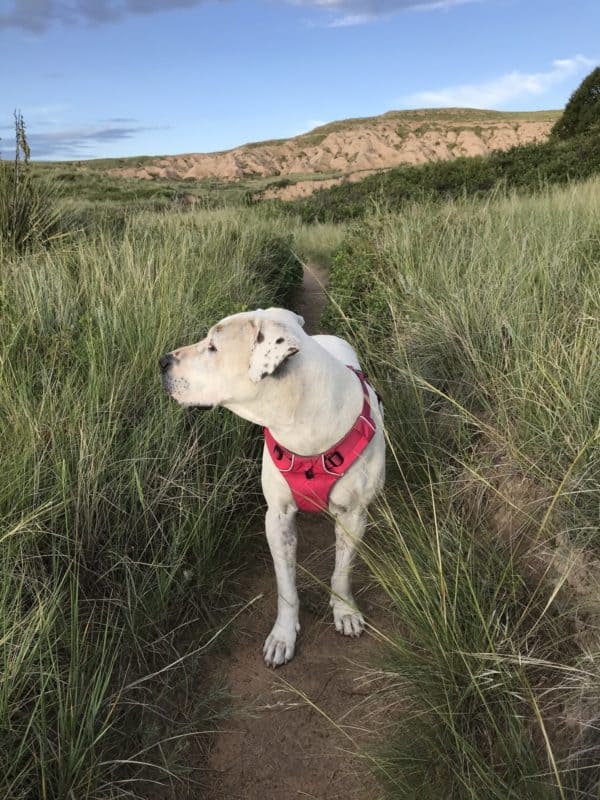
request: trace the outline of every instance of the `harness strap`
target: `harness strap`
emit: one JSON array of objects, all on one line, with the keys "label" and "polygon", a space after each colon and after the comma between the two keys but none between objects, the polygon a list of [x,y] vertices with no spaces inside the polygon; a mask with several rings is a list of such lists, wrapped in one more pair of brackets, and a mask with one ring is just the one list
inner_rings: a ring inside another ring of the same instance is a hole
[{"label": "harness strap", "polygon": [[274,438],[268,428],[264,428],[265,443],[275,465],[286,480],[300,509],[308,511],[320,511],[327,508],[329,495],[334,484],[349,469],[373,438],[376,428],[372,415],[367,381],[363,372],[355,367],[347,365],[359,378],[363,391],[363,405],[360,413],[351,429],[344,437],[325,452],[310,456],[300,455],[281,446]]}]

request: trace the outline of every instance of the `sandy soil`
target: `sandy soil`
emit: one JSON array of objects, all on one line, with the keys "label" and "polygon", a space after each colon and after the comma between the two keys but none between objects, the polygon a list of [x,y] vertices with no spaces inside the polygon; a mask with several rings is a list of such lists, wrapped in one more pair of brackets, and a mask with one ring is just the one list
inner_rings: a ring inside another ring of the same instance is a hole
[{"label": "sandy soil", "polygon": [[[294,660],[277,670],[267,669],[262,658],[262,644],[277,614],[275,582],[270,559],[266,558],[244,577],[243,596],[248,600],[259,594],[264,595],[239,620],[230,650],[221,661],[233,702],[232,712],[215,738],[209,761],[213,781],[206,795],[213,800],[289,800],[293,798],[317,798],[321,800],[378,800],[381,796],[368,759],[359,752],[382,736],[381,723],[385,693],[383,680],[372,671],[381,646],[369,631],[356,641],[337,634],[331,620],[326,587],[333,562],[333,529],[330,520],[306,515],[299,519],[299,585],[302,627]],[[386,625],[386,613],[375,590],[358,588],[365,579],[358,569],[355,578],[356,598],[367,620],[377,626]],[[381,692],[377,704],[370,698],[377,687]]]}]

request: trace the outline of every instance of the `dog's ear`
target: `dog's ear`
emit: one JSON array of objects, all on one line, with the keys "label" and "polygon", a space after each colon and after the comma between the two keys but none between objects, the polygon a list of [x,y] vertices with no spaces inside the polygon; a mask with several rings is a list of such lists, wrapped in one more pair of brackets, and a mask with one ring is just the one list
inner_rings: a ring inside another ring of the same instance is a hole
[{"label": "dog's ear", "polygon": [[256,383],[270,375],[276,375],[288,359],[299,351],[300,343],[297,337],[283,324],[270,320],[259,320],[252,320],[253,335],[254,337],[249,366],[249,375],[252,381]]}]

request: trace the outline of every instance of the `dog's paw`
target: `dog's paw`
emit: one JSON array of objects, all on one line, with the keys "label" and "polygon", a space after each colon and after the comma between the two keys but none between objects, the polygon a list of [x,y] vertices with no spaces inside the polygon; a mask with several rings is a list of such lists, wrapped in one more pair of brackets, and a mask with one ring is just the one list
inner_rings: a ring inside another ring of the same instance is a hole
[{"label": "dog's paw", "polygon": [[357,637],[362,633],[365,625],[364,618],[360,612],[345,602],[341,601],[332,603],[334,620],[336,630],[346,636]]},{"label": "dog's paw", "polygon": [[265,642],[263,649],[264,658],[267,665],[274,668],[282,665],[290,661],[294,655],[296,638],[300,628],[299,622],[289,627],[280,624],[276,622]]}]

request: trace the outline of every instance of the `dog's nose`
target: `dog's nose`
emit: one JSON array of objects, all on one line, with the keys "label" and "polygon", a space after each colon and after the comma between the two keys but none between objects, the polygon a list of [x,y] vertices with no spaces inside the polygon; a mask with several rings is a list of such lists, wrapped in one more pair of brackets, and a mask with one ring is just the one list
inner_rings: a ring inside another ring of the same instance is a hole
[{"label": "dog's nose", "polygon": [[166,353],[159,358],[159,363],[161,372],[164,373],[168,368],[175,360],[175,356],[171,353]]}]

